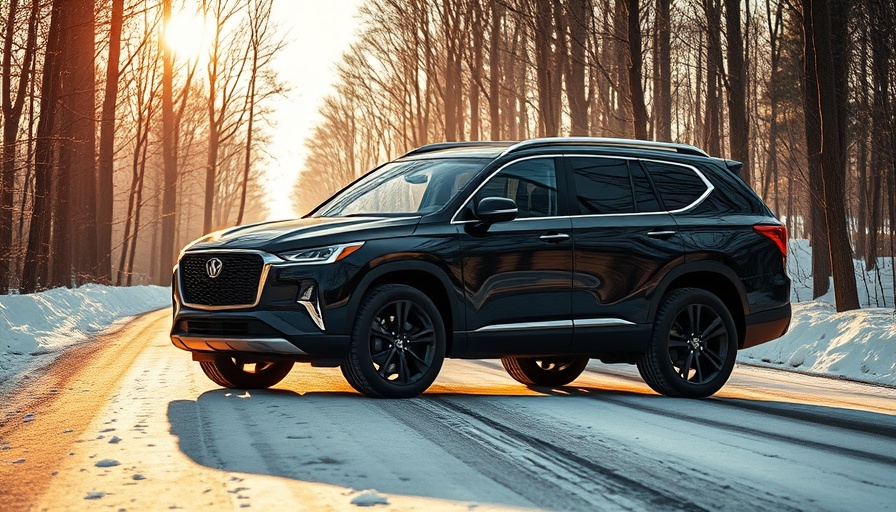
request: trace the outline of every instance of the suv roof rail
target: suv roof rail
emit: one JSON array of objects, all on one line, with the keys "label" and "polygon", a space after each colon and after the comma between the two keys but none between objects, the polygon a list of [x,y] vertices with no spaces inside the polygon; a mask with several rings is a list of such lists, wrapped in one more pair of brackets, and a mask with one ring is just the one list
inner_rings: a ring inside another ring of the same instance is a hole
[{"label": "suv roof rail", "polygon": [[400,158],[446,149],[470,147],[495,147],[510,146],[516,143],[512,141],[465,141],[463,142],[445,142],[433,143],[422,146],[412,150],[399,157]]},{"label": "suv roof rail", "polygon": [[507,148],[502,155],[530,148],[544,146],[561,144],[568,145],[584,145],[627,148],[648,149],[677,152],[683,154],[701,156],[710,156],[704,151],[694,146],[683,144],[631,139],[588,137],[549,137],[522,141]]}]

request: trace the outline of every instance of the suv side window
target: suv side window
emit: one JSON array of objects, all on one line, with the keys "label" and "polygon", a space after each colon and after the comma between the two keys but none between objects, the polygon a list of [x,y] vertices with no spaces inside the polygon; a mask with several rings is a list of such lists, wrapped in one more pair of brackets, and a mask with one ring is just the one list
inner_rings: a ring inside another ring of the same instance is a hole
[{"label": "suv side window", "polygon": [[503,197],[512,199],[516,202],[518,210],[517,218],[524,218],[554,216],[558,215],[558,192],[556,171],[553,158],[538,158],[518,161],[510,164],[495,175],[475,194],[473,201],[473,207],[478,204],[480,200],[486,197]]},{"label": "suv side window", "polygon": [[612,158],[573,157],[568,159],[572,172],[576,193],[576,201],[578,213],[583,215],[604,214],[618,214],[631,213],[635,212],[632,190],[632,183],[629,173],[627,160]]},{"label": "suv side window", "polygon": [[645,171],[639,163],[632,161],[630,164],[630,169],[634,186],[635,198],[637,211],[641,213],[658,212],[664,211],[658,199],[655,191]]},{"label": "suv side window", "polygon": [[641,161],[647,169],[667,211],[675,211],[691,205],[706,192],[707,187],[703,180],[691,169],[684,166],[651,161]]}]

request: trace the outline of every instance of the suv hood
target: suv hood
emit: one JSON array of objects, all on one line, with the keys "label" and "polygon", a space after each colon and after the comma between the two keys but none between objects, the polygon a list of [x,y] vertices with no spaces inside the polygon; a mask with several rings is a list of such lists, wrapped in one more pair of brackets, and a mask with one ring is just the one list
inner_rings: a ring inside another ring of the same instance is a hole
[{"label": "suv hood", "polygon": [[247,249],[276,253],[285,251],[381,238],[411,235],[420,219],[419,215],[405,217],[312,217],[280,221],[275,221],[239,226],[211,233],[189,244],[184,250]]}]

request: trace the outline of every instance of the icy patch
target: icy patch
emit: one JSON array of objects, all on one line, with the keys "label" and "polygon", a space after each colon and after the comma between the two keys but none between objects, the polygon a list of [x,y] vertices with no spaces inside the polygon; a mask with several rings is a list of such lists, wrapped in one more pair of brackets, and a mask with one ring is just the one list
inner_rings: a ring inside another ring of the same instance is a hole
[{"label": "icy patch", "polygon": [[350,503],[353,505],[361,507],[366,507],[378,505],[389,505],[388,497],[380,493],[373,489],[369,489],[367,490],[363,490],[353,494]]}]

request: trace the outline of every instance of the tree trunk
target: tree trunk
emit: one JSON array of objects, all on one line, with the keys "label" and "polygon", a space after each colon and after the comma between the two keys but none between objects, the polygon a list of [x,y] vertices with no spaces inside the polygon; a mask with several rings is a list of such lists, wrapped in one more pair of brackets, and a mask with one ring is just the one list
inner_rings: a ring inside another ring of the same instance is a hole
[{"label": "tree trunk", "polygon": [[97,192],[98,199],[97,222],[97,233],[99,266],[96,271],[96,279],[101,283],[109,283],[111,279],[111,248],[113,213],[114,144],[116,125],[116,110],[118,90],[120,46],[123,18],[123,0],[112,0],[112,4],[109,49],[100,133]]},{"label": "tree trunk", "polygon": [[[161,270],[167,272],[173,267],[175,254],[177,192],[178,188],[177,155],[177,139],[176,135],[173,100],[173,58],[172,51],[166,45],[162,45],[163,74],[162,79],[162,146],[163,168],[162,208],[160,256],[160,262]],[[163,23],[167,25],[171,18],[171,0],[163,0]],[[184,90],[185,98],[189,91]]]},{"label": "tree trunk", "polygon": [[489,104],[490,140],[502,140],[500,108],[501,98],[499,87],[502,76],[501,56],[499,52],[499,44],[503,35],[501,31],[503,14],[503,6],[499,0],[490,0],[491,27],[489,45]]},{"label": "tree trunk", "polygon": [[539,135],[545,137],[554,137],[559,135],[560,119],[559,99],[560,89],[559,85],[562,81],[562,76],[558,73],[557,58],[554,47],[553,34],[555,28],[553,6],[556,0],[546,1],[535,1],[535,59],[538,94]]},{"label": "tree trunk", "polygon": [[64,0],[54,0],[52,5],[50,26],[47,38],[47,48],[44,62],[40,102],[40,110],[35,151],[35,182],[34,201],[29,229],[29,235],[23,270],[22,289],[23,293],[32,293],[44,289],[48,286],[48,261],[51,239],[52,201],[51,197],[54,151],[54,143],[52,139],[54,135],[59,83],[58,78],[61,60],[62,43],[61,32]]},{"label": "tree trunk", "polygon": [[821,115],[819,103],[819,88],[816,61],[816,47],[814,41],[814,23],[811,14],[811,4],[813,0],[803,0],[803,52],[805,101],[804,106],[807,156],[809,171],[808,184],[810,207],[810,224],[812,252],[813,300],[829,292],[831,271],[830,254],[825,216],[823,177],[821,159],[822,146],[821,135]]},{"label": "tree trunk", "polygon": [[844,177],[841,165],[841,153],[838,115],[837,94],[834,60],[835,51],[832,47],[831,35],[832,31],[830,6],[824,0],[802,0],[804,20],[811,19],[811,30],[806,29],[805,47],[813,46],[815,61],[815,82],[817,90],[821,148],[820,160],[825,202],[824,203],[832,271],[834,279],[836,308],[840,311],[858,309],[859,305],[846,219]]},{"label": "tree trunk", "polygon": [[753,179],[749,156],[749,129],[747,113],[746,92],[746,70],[744,54],[744,45],[741,24],[741,17],[740,0],[725,0],[726,35],[727,33],[728,91],[729,142],[731,158],[743,163],[741,175],[743,180],[752,187]]},{"label": "tree trunk", "polygon": [[707,18],[706,99],[704,126],[704,146],[709,154],[713,156],[721,156],[720,113],[720,102],[717,85],[721,67],[721,43],[720,39],[721,25],[720,7],[717,0],[703,0],[705,13]]},{"label": "tree trunk", "polygon": [[16,87],[16,96],[12,99],[12,44],[16,25],[15,21],[18,8],[18,0],[10,1],[3,51],[2,70],[2,108],[3,128],[2,169],[0,169],[0,294],[7,294],[10,284],[10,272],[16,270],[12,264],[15,260],[12,239],[13,223],[12,219],[16,168],[16,149],[19,127],[36,46],[36,27],[40,9],[40,3],[34,0],[29,18],[26,45]]},{"label": "tree trunk", "polygon": [[655,51],[658,72],[655,81],[656,136],[659,141],[672,141],[671,124],[671,46],[670,20],[671,0],[656,0],[656,29],[658,45]]},{"label": "tree trunk", "polygon": [[67,9],[71,16],[66,19],[68,26],[66,33],[69,58],[64,62],[62,92],[63,107],[70,116],[71,122],[62,124],[63,136],[69,141],[67,145],[70,151],[71,203],[72,267],[77,284],[92,280],[99,265],[97,230],[96,123],[95,23],[95,0],[69,0]]},{"label": "tree trunk", "polygon": [[569,56],[567,60],[566,85],[571,124],[570,135],[575,136],[587,136],[589,132],[589,121],[588,103],[586,99],[586,81],[585,77],[586,59],[586,46],[590,14],[588,10],[589,4],[588,0],[568,0],[569,6],[568,28],[569,38]]},{"label": "tree trunk", "polygon": [[470,8],[471,24],[473,61],[471,66],[470,97],[470,135],[469,140],[476,141],[481,139],[481,134],[480,123],[481,119],[480,112],[480,90],[483,65],[484,28],[482,8],[478,0],[473,2]]},{"label": "tree trunk", "polygon": [[636,139],[647,140],[647,123],[648,119],[643,89],[641,82],[642,76],[642,40],[641,36],[639,0],[628,0],[627,4],[628,26],[628,53],[629,57],[628,76],[630,93],[630,98],[633,116],[633,131]]}]

